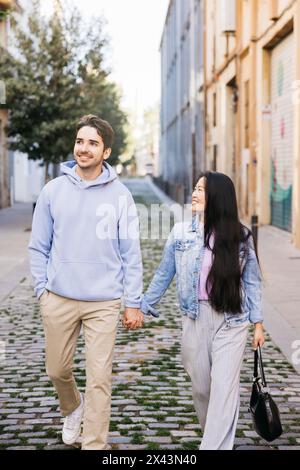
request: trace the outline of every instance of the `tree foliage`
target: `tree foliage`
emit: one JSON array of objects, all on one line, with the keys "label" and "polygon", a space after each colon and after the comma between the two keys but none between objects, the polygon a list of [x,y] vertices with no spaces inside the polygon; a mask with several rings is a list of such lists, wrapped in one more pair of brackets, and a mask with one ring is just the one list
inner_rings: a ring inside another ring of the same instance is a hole
[{"label": "tree foliage", "polygon": [[66,159],[72,151],[75,135],[74,131],[76,122],[83,114],[95,114],[110,122],[116,133],[116,137],[109,163],[115,164],[126,147],[126,133],[127,117],[120,105],[121,97],[116,85],[110,80],[110,72],[105,65],[105,57],[107,41],[103,34],[104,22],[102,18],[95,19],[86,24],[76,9],[65,8],[48,18],[40,16],[40,2],[35,0],[33,9],[29,16],[27,28],[21,28],[16,16],[11,17],[14,34],[14,45],[10,51],[2,49],[0,56],[0,78],[5,81],[9,114],[9,125],[7,130],[11,149],[26,153],[30,159],[37,160],[41,158],[48,169],[49,163],[57,163]]}]

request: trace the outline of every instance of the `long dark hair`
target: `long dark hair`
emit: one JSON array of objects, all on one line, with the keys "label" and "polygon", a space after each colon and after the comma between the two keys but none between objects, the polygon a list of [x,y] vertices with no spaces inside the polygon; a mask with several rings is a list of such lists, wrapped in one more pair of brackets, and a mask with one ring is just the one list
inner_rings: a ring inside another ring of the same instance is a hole
[{"label": "long dark hair", "polygon": [[214,309],[219,312],[241,313],[241,279],[242,275],[239,255],[241,243],[244,248],[242,252],[244,257],[246,257],[249,249],[249,242],[254,245],[255,251],[257,256],[256,248],[254,242],[252,232],[244,225],[239,220],[236,194],[233,182],[229,177],[221,173],[208,171],[199,175],[199,178],[204,177],[206,181],[205,188],[205,199],[206,201],[204,227],[204,243],[207,248],[210,248],[209,241],[212,233],[214,237],[214,244],[212,248],[213,256],[213,263],[207,279],[206,288],[209,293],[211,304]]}]

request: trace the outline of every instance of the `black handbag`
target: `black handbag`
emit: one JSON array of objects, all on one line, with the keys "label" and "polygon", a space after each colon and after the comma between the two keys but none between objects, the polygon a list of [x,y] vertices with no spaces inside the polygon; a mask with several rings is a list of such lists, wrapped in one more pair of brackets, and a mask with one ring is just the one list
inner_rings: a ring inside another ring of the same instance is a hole
[{"label": "black handbag", "polygon": [[[264,371],[261,350],[260,346],[254,353],[254,368],[252,392],[251,394],[249,410],[251,414],[255,431],[264,439],[269,442],[273,441],[282,434],[282,428],[279,411],[277,406],[270,394],[266,381]],[[261,376],[258,375],[258,362],[259,365]]]}]

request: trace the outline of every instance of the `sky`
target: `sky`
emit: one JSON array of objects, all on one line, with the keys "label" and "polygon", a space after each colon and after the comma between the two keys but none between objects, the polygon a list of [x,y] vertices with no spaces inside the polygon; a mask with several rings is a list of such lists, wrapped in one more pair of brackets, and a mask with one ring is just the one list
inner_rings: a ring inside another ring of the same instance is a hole
[{"label": "sky", "polygon": [[124,104],[134,110],[137,105],[138,109],[143,109],[159,100],[160,94],[160,63],[159,46],[168,3],[168,0],[102,0],[98,1],[88,0],[77,0],[78,6],[89,3],[96,9],[101,5],[102,11],[108,22],[107,29],[112,38],[113,60],[114,78],[122,86],[125,95]]},{"label": "sky", "polygon": [[160,60],[159,47],[169,0],[73,0],[84,15],[89,16],[103,14],[107,21],[106,31],[111,40],[111,57],[109,57],[109,63],[113,73],[111,78],[119,84],[123,92],[122,106],[140,116],[143,110],[159,102],[160,98]]}]

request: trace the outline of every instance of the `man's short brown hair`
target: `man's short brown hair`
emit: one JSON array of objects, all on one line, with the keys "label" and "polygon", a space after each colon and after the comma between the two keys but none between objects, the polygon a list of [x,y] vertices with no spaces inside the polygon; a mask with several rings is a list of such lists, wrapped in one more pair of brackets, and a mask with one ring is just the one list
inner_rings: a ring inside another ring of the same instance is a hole
[{"label": "man's short brown hair", "polygon": [[85,115],[81,117],[77,124],[76,129],[76,138],[79,130],[83,127],[87,126],[95,128],[97,132],[102,139],[104,144],[104,149],[111,148],[113,144],[114,138],[114,132],[110,124],[106,121],[102,119],[95,115],[89,114],[90,115]]}]

